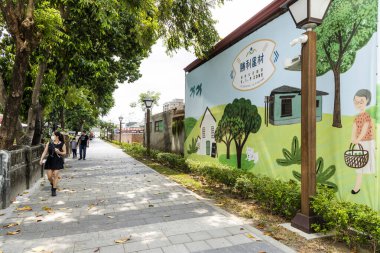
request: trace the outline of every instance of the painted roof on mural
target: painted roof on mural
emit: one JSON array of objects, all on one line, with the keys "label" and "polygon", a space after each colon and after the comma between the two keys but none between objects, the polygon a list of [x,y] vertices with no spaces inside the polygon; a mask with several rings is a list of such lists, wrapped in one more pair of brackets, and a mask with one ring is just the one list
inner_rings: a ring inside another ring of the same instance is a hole
[{"label": "painted roof on mural", "polygon": [[183,69],[187,72],[190,72],[196,68],[209,60],[225,50],[232,46],[243,38],[249,35],[282,14],[288,11],[286,7],[285,9],[285,5],[289,0],[275,0],[268,5],[263,9],[255,15],[232,32],[228,35],[222,40],[216,44],[207,59],[197,59]]},{"label": "painted roof on mural", "polygon": [[[275,94],[281,94],[292,93],[296,93],[301,94],[301,89],[298,88],[285,85],[282,86],[277,88],[271,91],[270,97],[271,96]],[[321,96],[328,95],[329,93],[322,91],[317,90],[316,92],[317,96]]]},{"label": "painted roof on mural", "polygon": [[200,123],[200,128],[202,126],[203,122],[204,119],[207,112],[208,110],[210,114],[216,123],[216,119],[210,110],[209,107],[207,107],[202,117],[202,119]]}]

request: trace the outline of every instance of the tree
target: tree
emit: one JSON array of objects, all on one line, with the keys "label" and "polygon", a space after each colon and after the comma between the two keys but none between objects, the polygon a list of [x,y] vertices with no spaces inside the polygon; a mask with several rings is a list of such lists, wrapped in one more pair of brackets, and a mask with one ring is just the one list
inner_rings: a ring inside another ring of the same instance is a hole
[{"label": "tree", "polygon": [[236,99],[231,103],[226,105],[221,121],[227,121],[227,119],[230,119],[236,123],[238,123],[238,127],[231,128],[233,132],[233,138],[235,145],[236,149],[237,161],[237,167],[241,169],[241,164],[242,154],[243,148],[248,138],[251,133],[256,133],[260,130],[262,120],[259,114],[256,106],[252,104],[250,100],[242,98]]},{"label": "tree", "polygon": [[234,117],[232,118],[226,117],[222,117],[222,118],[218,123],[218,125],[215,131],[215,139],[217,142],[221,142],[225,143],[227,152],[226,157],[228,159],[230,159],[230,145],[234,138],[234,136],[238,136],[239,133],[243,131],[244,127],[244,125],[243,121],[239,118]]},{"label": "tree", "polygon": [[340,74],[349,70],[352,66],[355,60],[356,52],[368,42],[377,29],[377,10],[378,8],[376,0],[334,0],[332,3],[328,13],[321,26],[316,29],[318,38],[317,49],[318,60],[317,67],[317,74],[322,75],[331,70],[334,74],[335,94],[334,98],[333,127],[342,128],[341,117],[341,108],[340,95],[341,85]]},{"label": "tree", "polygon": [[[147,57],[153,44],[160,38],[164,39],[168,53],[173,52],[183,47],[189,50],[193,50],[198,57],[204,57],[219,38],[214,27],[215,22],[212,18],[210,10],[216,4],[221,4],[224,0],[208,1],[198,0],[182,1],[160,0],[125,1],[93,0],[5,0],[0,2],[1,15],[0,22],[2,33],[1,42],[8,40],[13,44],[9,47],[13,54],[8,63],[13,73],[5,83],[7,83],[5,101],[3,108],[4,114],[3,124],[0,129],[0,148],[9,148],[13,143],[16,131],[14,126],[19,122],[19,115],[25,89],[28,66],[39,66],[32,88],[35,92],[30,95],[30,116],[28,120],[29,133],[31,137],[37,115],[43,115],[44,108],[38,105],[39,97],[39,89],[44,86],[43,76],[52,69],[55,74],[55,90],[59,90],[65,86],[86,87],[98,95],[97,99],[93,101],[100,108],[106,108],[114,102],[110,99],[102,99],[101,94],[107,94],[107,98],[117,87],[116,82],[121,83],[125,81],[132,82],[140,78],[139,67],[142,60]],[[54,35],[54,31],[58,33],[63,33],[62,40],[59,47],[52,47],[47,50],[42,50],[42,41],[50,35]],[[62,27],[54,25],[58,11],[63,21]],[[65,104],[57,112],[64,116]],[[34,63],[30,62],[30,56],[36,57]],[[45,18],[52,14],[55,19]],[[4,77],[9,72],[2,72]],[[60,123],[64,123],[63,116]],[[48,30],[52,33],[43,33]],[[11,36],[2,36],[7,33]]]},{"label": "tree", "polygon": [[137,104],[142,108],[140,109],[145,110],[145,105],[144,101],[146,98],[150,98],[153,99],[152,109],[154,105],[157,106],[160,104],[158,102],[160,99],[161,94],[158,92],[152,91],[148,91],[140,94],[139,93],[139,98],[137,102],[134,102],[129,105],[133,108],[137,106]]}]

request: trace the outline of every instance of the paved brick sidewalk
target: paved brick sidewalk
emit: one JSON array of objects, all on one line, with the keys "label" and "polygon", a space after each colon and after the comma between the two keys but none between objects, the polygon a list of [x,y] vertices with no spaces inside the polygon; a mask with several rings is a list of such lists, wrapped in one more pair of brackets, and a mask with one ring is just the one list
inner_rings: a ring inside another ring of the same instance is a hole
[{"label": "paved brick sidewalk", "polygon": [[[19,198],[0,218],[1,227],[12,222],[20,225],[10,228],[0,228],[0,248],[4,253],[31,252],[71,252],[91,253],[95,252],[106,253],[132,252],[151,253],[173,253],[196,252],[210,253],[271,252],[293,252],[292,250],[270,238],[265,236],[239,219],[210,204],[191,192],[157,173],[148,167],[125,154],[121,150],[99,140],[93,140],[88,151],[88,157],[86,161],[66,159],[67,169],[63,170],[57,198],[50,197],[50,184],[45,180],[28,194]],[[15,211],[16,207],[27,206],[32,207],[33,211]],[[117,244],[115,240],[130,238],[125,244]],[[19,229],[20,233],[16,235],[5,235],[10,231],[15,231]]]}]

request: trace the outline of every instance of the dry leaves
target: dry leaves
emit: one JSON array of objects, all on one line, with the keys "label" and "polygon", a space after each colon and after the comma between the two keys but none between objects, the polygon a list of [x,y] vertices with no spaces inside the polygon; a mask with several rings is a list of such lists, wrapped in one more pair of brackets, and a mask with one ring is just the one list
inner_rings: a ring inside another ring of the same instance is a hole
[{"label": "dry leaves", "polygon": [[[99,247],[95,249],[94,252],[94,253],[99,252],[100,252],[100,248]],[[0,253],[1,253],[1,252],[0,251]]]},{"label": "dry leaves", "polygon": [[32,208],[29,206],[26,206],[22,207],[16,208],[16,211],[32,211]]},{"label": "dry leaves", "polygon": [[49,213],[53,213],[54,211],[52,208],[45,206],[41,208],[43,209],[41,210],[43,210]]},{"label": "dry leaves", "polygon": [[127,236],[129,237],[119,239],[114,241],[116,242],[114,243],[121,244],[125,243],[130,240],[131,240],[131,236]]},{"label": "dry leaves", "polygon": [[14,227],[20,225],[20,223],[16,222],[18,223],[11,223],[3,226],[3,228],[9,228]]},{"label": "dry leaves", "polygon": [[38,246],[40,247],[33,248],[32,251],[32,252],[45,253],[53,253],[53,251],[47,250],[42,246]]},{"label": "dry leaves", "polygon": [[44,220],[41,218],[37,218],[36,222],[40,222]]},{"label": "dry leaves", "polygon": [[15,231],[10,231],[5,234],[7,235],[15,235],[20,233],[22,231],[19,229]]}]

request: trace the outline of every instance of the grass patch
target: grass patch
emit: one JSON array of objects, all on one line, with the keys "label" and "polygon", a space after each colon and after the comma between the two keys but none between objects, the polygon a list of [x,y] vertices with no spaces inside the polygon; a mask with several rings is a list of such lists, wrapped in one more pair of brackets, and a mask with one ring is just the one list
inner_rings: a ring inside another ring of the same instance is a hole
[{"label": "grass patch", "polygon": [[[226,154],[223,154],[219,156],[219,162],[224,165],[226,165],[232,167],[237,167],[237,158],[236,154],[234,154],[230,155],[230,159],[227,159]],[[254,161],[249,161],[245,158],[247,158],[247,155],[246,154],[242,154],[242,160],[241,162],[242,168],[240,169],[245,170],[249,170],[253,168],[254,166]]]}]

